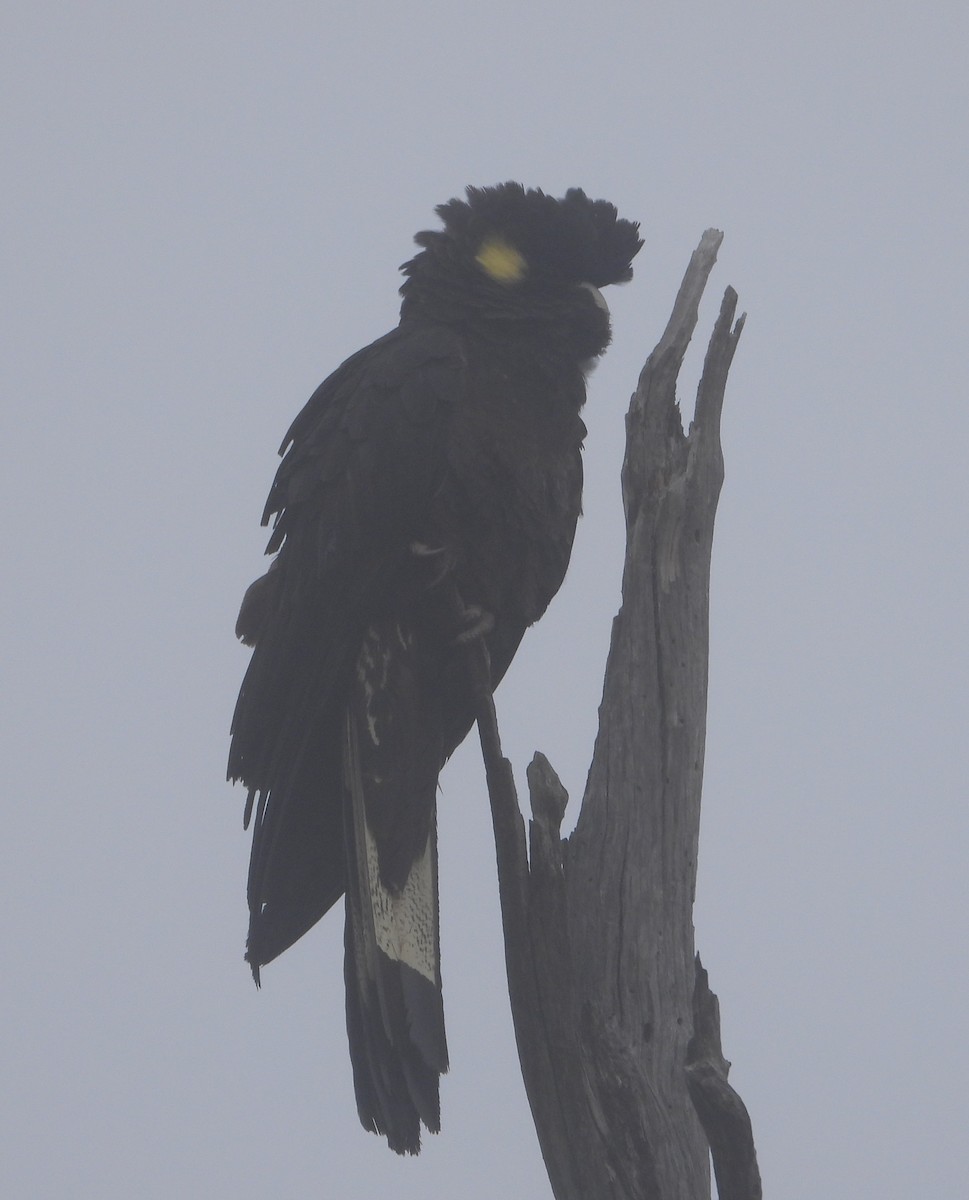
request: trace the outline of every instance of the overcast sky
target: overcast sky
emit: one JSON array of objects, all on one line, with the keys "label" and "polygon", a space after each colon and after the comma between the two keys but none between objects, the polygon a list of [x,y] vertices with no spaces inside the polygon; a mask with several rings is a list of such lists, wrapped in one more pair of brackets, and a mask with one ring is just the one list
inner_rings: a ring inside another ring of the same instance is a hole
[{"label": "overcast sky", "polygon": [[0,1141],[5,1194],[18,1199],[206,1197],[550,1197],[514,1054],[506,993],[487,798],[473,740],[445,771],[440,806],[444,976],[452,1070],[442,1086],[443,1129],[418,1160],[401,1161],[357,1124],[343,1023],[342,914],[336,911],[267,971],[257,994],[243,960],[248,839],[241,829],[243,794],[223,783],[229,716],[248,655],[231,633],[244,586],[263,569],[260,515],[284,429],[320,380],[346,356],[396,323],[398,268],[437,205],[465,187],[513,178],[558,194],[574,184],[613,201],[646,235],[632,285],[610,291],[615,343],[590,383],[585,513],[566,586],[525,646],[497,697],[505,745],[518,770],[541,747],[578,801],[588,765],[624,545],[618,480],[625,410],[641,364],[661,333],[689,255],[708,225],[726,232],[681,390],[687,410],[722,288],[732,283],[749,317],[729,380],[722,426],[727,467],[714,548],[708,736],[696,941],[722,1003],[724,1048],[752,1117],[767,1194],[775,1200],[965,1196],[967,1037],[967,385],[968,10],[964,3],[489,3],[38,3],[7,3],[0,42],[3,183],[0,480],[6,547],[2,587],[3,947]]}]

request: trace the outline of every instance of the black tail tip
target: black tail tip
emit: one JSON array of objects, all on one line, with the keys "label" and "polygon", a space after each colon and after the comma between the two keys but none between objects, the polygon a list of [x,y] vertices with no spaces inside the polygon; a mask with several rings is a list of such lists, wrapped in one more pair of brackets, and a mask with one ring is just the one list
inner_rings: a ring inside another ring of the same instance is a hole
[{"label": "black tail tip", "polygon": [[257,989],[261,987],[261,968],[259,962],[251,956],[248,949],[244,957],[250,968],[255,985]]}]

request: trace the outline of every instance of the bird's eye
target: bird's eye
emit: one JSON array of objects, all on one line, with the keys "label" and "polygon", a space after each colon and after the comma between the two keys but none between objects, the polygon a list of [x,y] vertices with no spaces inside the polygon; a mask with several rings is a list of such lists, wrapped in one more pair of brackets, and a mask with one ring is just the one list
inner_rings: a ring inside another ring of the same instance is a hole
[{"label": "bird's eye", "polygon": [[508,285],[520,282],[527,273],[527,263],[521,252],[501,236],[492,236],[483,241],[474,259],[487,275],[496,282]]}]

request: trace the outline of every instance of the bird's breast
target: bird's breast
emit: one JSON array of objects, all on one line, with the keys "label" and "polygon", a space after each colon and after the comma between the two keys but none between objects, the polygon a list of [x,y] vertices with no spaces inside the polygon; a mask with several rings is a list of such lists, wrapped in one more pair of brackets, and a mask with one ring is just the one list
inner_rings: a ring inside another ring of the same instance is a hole
[{"label": "bird's breast", "polygon": [[579,374],[567,382],[546,379],[538,375],[492,378],[456,416],[448,449],[448,475],[435,501],[432,519],[453,553],[462,599],[489,611],[497,621],[516,626],[518,635],[541,616],[564,579],[581,504],[582,479],[581,446],[585,430],[578,413],[585,390]]}]

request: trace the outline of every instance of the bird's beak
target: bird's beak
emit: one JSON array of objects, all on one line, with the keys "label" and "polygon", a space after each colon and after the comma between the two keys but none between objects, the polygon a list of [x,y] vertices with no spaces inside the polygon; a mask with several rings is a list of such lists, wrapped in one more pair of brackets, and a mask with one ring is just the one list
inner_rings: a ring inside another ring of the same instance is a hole
[{"label": "bird's beak", "polygon": [[599,289],[592,284],[587,282],[582,282],[579,286],[588,290],[591,294],[597,306],[608,316],[610,313],[609,307],[604,297]]}]

